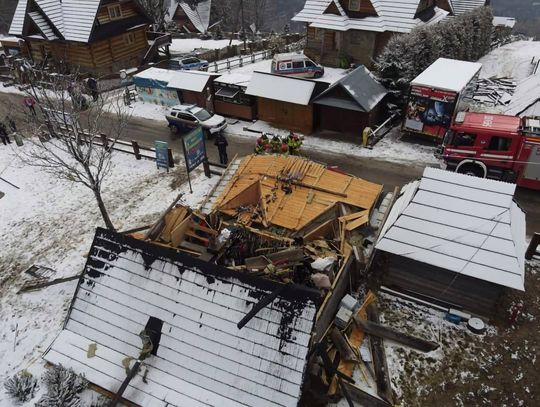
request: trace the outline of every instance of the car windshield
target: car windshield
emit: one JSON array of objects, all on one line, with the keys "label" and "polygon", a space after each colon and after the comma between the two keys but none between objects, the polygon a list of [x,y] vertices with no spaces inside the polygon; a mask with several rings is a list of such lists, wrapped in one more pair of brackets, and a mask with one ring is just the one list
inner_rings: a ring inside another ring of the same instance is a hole
[{"label": "car windshield", "polygon": [[209,112],[204,109],[201,109],[201,110],[195,113],[193,113],[197,118],[197,119],[201,121],[205,121],[211,118],[213,116]]}]

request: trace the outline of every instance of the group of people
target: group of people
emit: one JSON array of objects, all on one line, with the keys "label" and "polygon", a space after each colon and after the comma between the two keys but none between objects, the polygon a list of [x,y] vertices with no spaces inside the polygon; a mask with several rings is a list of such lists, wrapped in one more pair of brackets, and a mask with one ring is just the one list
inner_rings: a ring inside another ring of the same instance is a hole
[{"label": "group of people", "polygon": [[286,138],[281,138],[275,134],[270,138],[268,134],[264,133],[257,140],[255,151],[256,154],[284,154],[297,155],[299,154],[299,150],[303,142],[301,137],[291,131]]},{"label": "group of people", "polygon": [[4,145],[11,144],[10,135],[16,133],[17,130],[16,125],[12,118],[9,116],[7,116],[4,121],[5,122],[0,122],[0,138],[2,142]]}]

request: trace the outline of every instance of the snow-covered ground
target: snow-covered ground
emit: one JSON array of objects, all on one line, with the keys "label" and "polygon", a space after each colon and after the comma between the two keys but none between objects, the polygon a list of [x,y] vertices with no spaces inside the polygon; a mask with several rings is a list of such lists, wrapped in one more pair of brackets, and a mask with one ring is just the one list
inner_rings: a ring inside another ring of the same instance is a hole
[{"label": "snow-covered ground", "polygon": [[534,66],[531,62],[534,58],[535,64],[540,58],[540,41],[534,41],[520,40],[495,49],[478,61],[483,65],[480,75],[482,78],[497,77],[509,77],[519,81],[529,76],[532,72]]},{"label": "snow-covered ground", "polygon": [[[334,139],[330,136],[323,137],[313,136],[305,136],[302,149],[306,151],[313,150],[329,153],[345,155],[353,157],[367,157],[387,161],[400,163],[409,162],[417,164],[432,165],[438,164],[438,160],[434,157],[435,146],[423,145],[406,141],[400,138],[401,134],[398,128],[395,128],[388,134],[372,149],[365,148],[361,146],[360,134],[357,143]],[[265,122],[259,121],[254,124],[250,122],[235,120],[229,120],[229,126],[224,130],[225,134],[235,137],[251,138],[255,141],[261,134],[253,131],[245,130],[248,128],[258,131],[262,131],[282,136],[287,136],[290,131],[282,129],[277,129]]]},{"label": "snow-covered ground", "polygon": [[[170,52],[174,54],[184,54],[189,53],[197,49],[221,49],[229,46],[230,41],[229,39],[217,40],[207,39],[209,40],[204,40],[196,38],[191,39],[173,39],[170,48]],[[231,45],[238,45],[242,43],[241,41],[237,40],[233,40]]]},{"label": "snow-covered ground", "polygon": [[[77,284],[75,281],[54,286],[36,292],[17,294],[18,289],[27,277],[22,274],[32,264],[46,266],[56,270],[55,278],[71,276],[81,273],[96,227],[104,225],[91,192],[82,186],[65,181],[60,181],[36,168],[24,165],[18,157],[29,145],[17,149],[13,143],[10,147],[0,146],[0,176],[19,187],[15,188],[0,180],[0,190],[5,194],[0,201],[0,384],[4,382],[5,378],[25,368],[35,375],[40,376],[44,365],[41,356],[60,330]],[[172,185],[185,178],[185,171],[181,165],[169,173],[157,170],[154,161],[138,161],[131,155],[115,152],[110,175],[105,182],[103,196],[117,230],[124,230],[152,223],[181,191],[185,192],[184,202],[195,207],[202,202],[206,193],[219,178],[207,179],[200,171],[193,174],[193,184],[198,186],[193,194],[189,194],[189,187],[185,184],[179,189],[173,189]],[[5,407],[14,405],[4,392],[4,387],[0,386],[0,407]]]}]

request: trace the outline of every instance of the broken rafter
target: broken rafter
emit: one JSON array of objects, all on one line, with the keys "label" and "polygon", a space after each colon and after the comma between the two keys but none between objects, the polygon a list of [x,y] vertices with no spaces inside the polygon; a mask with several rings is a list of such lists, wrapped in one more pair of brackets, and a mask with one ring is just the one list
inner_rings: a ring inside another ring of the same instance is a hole
[{"label": "broken rafter", "polygon": [[374,335],[381,338],[391,340],[401,344],[423,352],[429,352],[435,350],[440,346],[437,343],[429,341],[406,334],[389,327],[374,322],[361,320],[360,318],[354,316],[354,321],[359,328],[369,335]]}]

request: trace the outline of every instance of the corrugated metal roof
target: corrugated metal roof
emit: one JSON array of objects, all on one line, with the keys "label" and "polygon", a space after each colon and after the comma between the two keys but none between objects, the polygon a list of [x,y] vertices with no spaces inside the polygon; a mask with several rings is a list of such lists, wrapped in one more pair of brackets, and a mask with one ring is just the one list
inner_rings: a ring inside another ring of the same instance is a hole
[{"label": "corrugated metal roof", "polygon": [[444,171],[433,168],[426,168],[421,180],[409,184],[402,189],[402,194],[393,207],[376,245],[377,249],[472,277],[515,289],[524,290],[525,215],[513,200],[516,185]]},{"label": "corrugated metal roof", "polygon": [[254,72],[250,82],[245,93],[249,95],[261,97],[290,103],[303,105],[307,106],[310,102],[312,98],[316,83],[313,81],[270,74],[259,72]]},{"label": "corrugated metal roof", "polygon": [[27,13],[47,40],[51,40],[58,39],[49,23],[45,19],[39,12],[35,11]]},{"label": "corrugated metal roof", "polygon": [[339,31],[360,30],[382,32],[386,31],[407,33],[417,26],[427,24],[433,24],[442,20],[450,13],[438,7],[434,8],[435,12],[427,22],[415,17],[420,0],[402,0],[398,1],[382,0],[372,0],[373,6],[378,16],[369,16],[361,18],[350,18],[344,12],[342,15],[328,14],[324,13],[333,0],[307,0],[304,7],[293,19],[293,21],[305,22],[316,28],[330,29]]},{"label": "corrugated metal roof", "polygon": [[467,85],[478,73],[482,67],[481,63],[462,61],[453,59],[439,58],[412,81],[410,85],[415,85],[457,92],[462,91]]},{"label": "corrugated metal roof", "polygon": [[196,4],[194,8],[190,8],[192,7],[183,1],[179,5],[198,31],[201,33],[206,33],[208,29],[210,23],[211,5],[211,0],[206,0]]},{"label": "corrugated metal roof", "polygon": [[331,97],[332,92],[336,87],[340,87],[344,89],[364,112],[370,112],[384,97],[389,92],[374,78],[369,70],[365,66],[361,65],[351,72],[333,84],[316,98],[314,104],[322,104],[331,105],[336,99]]},{"label": "corrugated metal roof", "polygon": [[465,13],[473,10],[479,7],[486,5],[486,0],[450,0],[454,14],[454,15],[458,16]]},{"label": "corrugated metal roof", "polygon": [[9,31],[9,35],[23,35],[23,29],[26,13],[28,1],[26,0],[19,0],[12,21]]},{"label": "corrugated metal roof", "polygon": [[145,79],[162,82],[168,88],[180,89],[197,92],[202,92],[207,85],[211,77],[220,75],[206,72],[194,71],[178,71],[152,67],[139,73],[134,76],[135,82],[137,85],[137,79]]},{"label": "corrugated metal roof", "polygon": [[58,0],[35,0],[36,3],[59,32],[63,32],[64,26],[64,22],[62,10],[62,3]]},{"label": "corrugated metal roof", "polygon": [[[46,20],[50,21],[65,40],[83,42],[88,42],[90,38],[98,9],[100,4],[100,0],[36,0],[36,3],[44,14],[40,17],[26,12],[27,6],[27,0],[19,0],[10,30],[10,34],[15,35],[23,35],[23,30],[24,20],[27,14],[33,21],[39,20],[39,24],[36,22],[41,29],[45,28],[41,19],[47,23],[47,30],[53,31],[51,26]],[[49,34],[45,34],[48,39],[52,39]]]},{"label": "corrugated metal roof", "polygon": [[[298,402],[316,310],[315,300],[320,295],[316,291],[292,285],[239,330],[237,324],[261,297],[276,289],[280,284],[236,272],[109,231],[98,229],[85,269],[85,273],[79,284],[65,327],[43,357],[49,362],[73,368],[77,373],[83,373],[92,383],[115,393],[126,376],[122,363],[128,356],[137,359],[143,345],[139,336],[151,316],[164,322],[156,354],[144,360],[141,370],[130,383],[124,395],[127,400],[143,406],[255,406],[296,406]],[[91,344],[97,345],[94,357],[87,354]]]},{"label": "corrugated metal roof", "polygon": [[510,103],[505,111],[505,114],[524,116],[529,115],[538,111],[537,105],[540,103],[540,74],[536,74],[528,77],[519,82],[513,95]]}]

